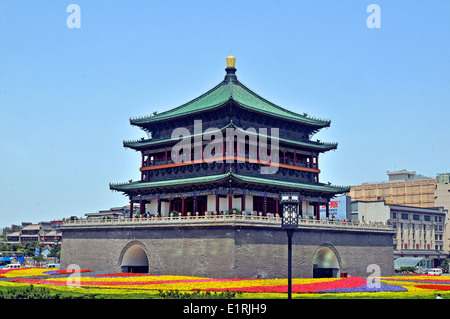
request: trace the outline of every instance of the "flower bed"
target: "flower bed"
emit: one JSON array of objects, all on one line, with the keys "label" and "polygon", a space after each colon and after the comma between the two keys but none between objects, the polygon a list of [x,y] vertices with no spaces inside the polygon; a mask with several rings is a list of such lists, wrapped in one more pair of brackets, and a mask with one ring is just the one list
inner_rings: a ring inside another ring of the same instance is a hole
[{"label": "flower bed", "polygon": [[32,276],[38,276],[45,275],[46,268],[34,267],[32,268],[27,268],[13,269],[3,270],[5,269],[0,270],[0,274],[5,278],[27,277]]},{"label": "flower bed", "polygon": [[67,269],[65,270],[57,270],[47,271],[43,273],[46,274],[50,275],[55,274],[66,274],[79,273],[92,272],[92,270],[86,270],[82,269],[78,270],[74,269]]},{"label": "flower bed", "polygon": [[[292,293],[316,293],[321,291],[325,291],[329,289],[335,289],[347,287],[348,288],[360,287],[366,284],[366,281],[360,277],[350,277],[352,278],[337,279],[330,281],[324,281],[300,284],[292,284]],[[218,288],[213,288],[205,289],[203,290],[216,291],[237,291],[253,293],[287,293],[288,289],[287,284],[281,285],[275,285],[253,286],[230,287]]]},{"label": "flower bed", "polygon": [[113,273],[111,274],[102,274],[94,275],[94,277],[129,277],[146,276],[151,276],[151,274],[139,273]]},{"label": "flower bed", "polygon": [[[226,279],[222,278],[216,279],[202,277],[184,276],[162,276],[147,274],[111,273],[111,274],[80,276],[71,276],[71,286],[74,279],[81,290],[89,287],[88,291],[97,290],[109,293],[121,293],[128,295],[138,292],[154,295],[161,291],[168,291],[172,290],[189,292],[198,290],[220,292],[229,290],[243,293],[240,298],[283,298],[283,294],[287,293],[287,279],[244,279],[234,278]],[[308,278],[293,278],[292,283],[292,292],[297,298],[303,296],[318,296],[325,295],[329,298],[335,296],[344,296],[344,298],[434,298],[437,291],[442,291],[443,297],[447,293],[450,299],[450,281],[448,277],[432,278],[428,276],[419,276],[414,276],[381,277],[379,285],[368,285],[367,279],[362,277],[334,278],[322,278],[318,279]],[[40,279],[18,278],[12,280],[11,284],[21,285],[25,284],[42,285],[56,289],[69,289],[68,278],[60,277]]]}]

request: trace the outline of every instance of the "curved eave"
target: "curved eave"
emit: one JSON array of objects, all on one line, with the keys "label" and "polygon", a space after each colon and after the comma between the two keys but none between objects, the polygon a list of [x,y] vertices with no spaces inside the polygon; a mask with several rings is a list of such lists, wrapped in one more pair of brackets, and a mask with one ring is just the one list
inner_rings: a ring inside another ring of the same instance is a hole
[{"label": "curved eave", "polygon": [[167,180],[151,182],[140,182],[120,183],[116,184],[110,183],[109,188],[113,190],[125,192],[130,191],[137,191],[143,189],[165,187],[196,184],[208,183],[219,182],[224,180],[229,177],[230,173],[227,173],[218,175],[197,177],[181,179]]},{"label": "curved eave", "polygon": [[237,106],[245,110],[251,111],[263,115],[270,116],[284,120],[291,121],[297,123],[311,126],[317,129],[328,127],[331,125],[331,121],[324,121],[316,120],[305,117],[300,117],[284,115],[250,106],[237,100],[230,96],[229,99],[213,105],[207,105],[201,108],[191,111],[180,113],[174,115],[162,116],[147,117],[141,118],[130,118],[130,124],[136,126],[140,127],[144,127],[149,124],[156,123],[164,121],[171,120],[190,115],[194,115],[206,111],[211,111],[217,109],[226,105],[230,100],[234,102]]},{"label": "curved eave", "polygon": [[346,193],[350,191],[350,187],[341,187],[328,184],[309,184],[285,181],[241,175],[232,173],[219,174],[221,175],[206,176],[190,178],[169,180],[150,182],[134,182],[119,184],[109,184],[110,189],[127,193],[128,192],[134,192],[146,189],[153,189],[185,185],[212,183],[217,182],[221,182],[229,178],[235,181],[239,182],[272,186],[297,190],[303,190],[307,191],[327,193],[331,195]]},{"label": "curved eave", "polygon": [[308,184],[293,182],[262,178],[242,175],[236,174],[232,174],[232,177],[237,180],[243,182],[265,185],[284,187],[299,190],[313,191],[320,192],[324,192],[335,195],[336,194],[346,193],[350,191],[350,187],[335,186],[328,184]]},{"label": "curved eave", "polygon": [[[279,138],[279,142],[283,143],[298,146],[308,149],[314,150],[320,152],[324,152],[337,149],[338,143],[323,143],[310,141],[310,142],[297,141],[284,138]],[[146,149],[147,147],[154,146],[171,142],[175,143],[180,140],[163,139],[157,140],[145,139],[143,140],[127,141],[123,141],[123,146],[137,151],[141,151]],[[229,124],[217,131],[223,131],[227,128],[231,126],[231,124]],[[191,134],[189,138],[193,138],[197,135]],[[245,133],[243,129],[236,127],[238,129]],[[267,138],[271,138],[268,135]]]},{"label": "curved eave", "polygon": [[191,105],[201,100],[206,98],[217,90],[221,90],[223,86],[227,85],[222,82],[217,85],[203,94],[179,106],[156,115],[150,115],[138,118],[130,118],[130,124],[138,126],[145,126],[145,124],[148,124],[162,121],[176,118],[190,114],[195,114],[199,112],[203,111],[207,109],[213,109],[220,106],[225,103],[229,97],[220,99],[218,102],[211,104],[207,104],[195,110],[188,110],[183,112],[172,114],[175,112],[184,108],[187,108]]},{"label": "curved eave", "polygon": [[232,96],[233,100],[240,106],[252,110],[256,112],[273,116],[283,119],[292,121],[321,128],[330,126],[331,121],[308,117],[307,115],[302,115],[284,108],[266,99],[260,95],[256,93],[250,89],[248,87],[238,80],[234,83],[248,94],[254,98],[276,110],[283,113],[273,112],[267,110],[252,106],[247,103],[241,101],[233,95]]},{"label": "curved eave", "polygon": [[143,119],[145,118],[139,119],[130,119],[130,124],[135,126],[144,127],[149,124],[151,124],[169,120],[171,120],[190,115],[194,115],[205,111],[209,111],[221,108],[227,104],[228,100],[226,100],[213,105],[209,105],[195,110],[196,111],[190,111],[170,116],[153,118]]}]

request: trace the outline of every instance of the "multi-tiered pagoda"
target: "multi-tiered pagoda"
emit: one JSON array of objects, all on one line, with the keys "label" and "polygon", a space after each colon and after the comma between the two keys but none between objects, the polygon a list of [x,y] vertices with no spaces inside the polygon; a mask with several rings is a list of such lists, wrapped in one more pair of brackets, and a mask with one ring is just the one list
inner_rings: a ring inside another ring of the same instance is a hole
[{"label": "multi-tiered pagoda", "polygon": [[124,141],[124,146],[142,153],[142,160],[140,169],[141,177],[139,181],[120,184],[110,184],[110,189],[122,192],[130,198],[131,213],[134,205],[139,205],[139,213],[163,216],[176,212],[181,215],[225,214],[238,211],[247,214],[256,213],[264,215],[281,213],[279,201],[281,192],[298,192],[301,196],[300,212],[304,218],[319,218],[319,207],[325,204],[328,218],[328,203],[335,195],[348,192],[348,188],[333,186],[319,182],[319,154],[338,148],[336,143],[325,143],[310,140],[320,129],[330,126],[330,121],[313,118],[305,114],[294,113],[270,102],[252,91],[236,78],[235,57],[228,56],[225,79],[207,92],[185,104],[164,112],[130,120],[131,125],[138,126],[147,133],[147,137],[134,141]]}]

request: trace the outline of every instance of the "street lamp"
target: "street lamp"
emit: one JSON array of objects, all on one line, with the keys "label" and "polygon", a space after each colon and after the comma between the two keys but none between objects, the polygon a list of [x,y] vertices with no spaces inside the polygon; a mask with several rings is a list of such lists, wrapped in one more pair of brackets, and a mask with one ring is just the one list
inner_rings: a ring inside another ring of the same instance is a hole
[{"label": "street lamp", "polygon": [[292,295],[292,237],[294,232],[298,227],[298,215],[299,193],[282,193],[281,195],[282,215],[282,229],[286,230],[288,238],[288,299],[291,299]]}]

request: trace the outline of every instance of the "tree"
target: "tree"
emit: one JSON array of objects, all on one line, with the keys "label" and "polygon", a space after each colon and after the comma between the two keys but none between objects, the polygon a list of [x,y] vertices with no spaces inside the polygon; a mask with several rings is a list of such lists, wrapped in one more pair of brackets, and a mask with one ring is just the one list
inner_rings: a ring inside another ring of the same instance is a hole
[{"label": "tree", "polygon": [[444,259],[441,263],[441,267],[444,272],[448,272],[449,270],[449,258]]},{"label": "tree", "polygon": [[37,255],[39,256],[34,256],[33,259],[34,260],[37,262],[41,263],[42,262],[45,260],[42,254]]},{"label": "tree", "polygon": [[51,250],[48,256],[49,257],[58,257],[58,256],[60,253],[60,245],[55,245],[51,247]]}]

